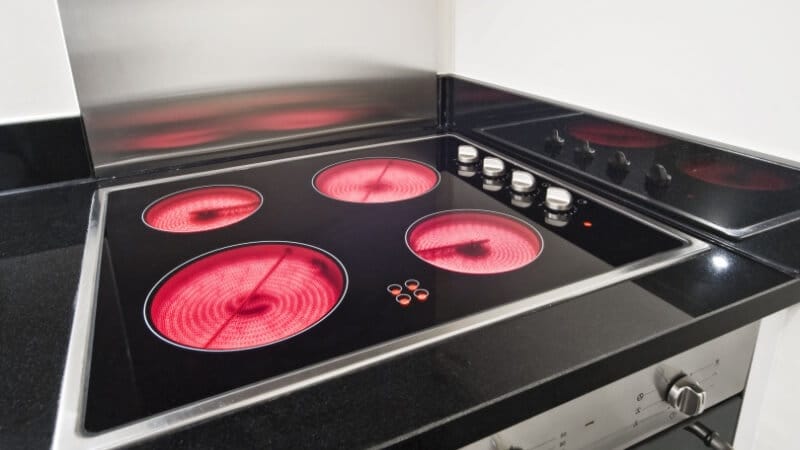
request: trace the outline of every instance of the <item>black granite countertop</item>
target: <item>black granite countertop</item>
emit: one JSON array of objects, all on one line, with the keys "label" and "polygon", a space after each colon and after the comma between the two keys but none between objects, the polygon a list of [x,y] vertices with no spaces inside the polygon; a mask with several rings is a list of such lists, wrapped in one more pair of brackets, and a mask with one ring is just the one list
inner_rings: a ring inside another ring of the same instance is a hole
[{"label": "black granite countertop", "polygon": [[[800,283],[789,276],[716,246],[710,251],[668,269],[483,328],[300,391],[139,444],[140,448],[353,448],[391,445],[410,448],[450,448],[463,445],[790,305],[800,299]],[[93,184],[84,183],[0,197],[2,231],[0,249],[0,448],[46,448],[50,445],[71,322]]]}]

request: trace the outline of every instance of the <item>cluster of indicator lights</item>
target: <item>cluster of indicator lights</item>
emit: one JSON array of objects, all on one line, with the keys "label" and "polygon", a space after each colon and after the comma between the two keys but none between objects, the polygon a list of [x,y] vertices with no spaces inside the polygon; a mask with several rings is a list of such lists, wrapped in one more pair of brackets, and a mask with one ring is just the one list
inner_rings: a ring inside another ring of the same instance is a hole
[{"label": "cluster of indicator lights", "polygon": [[415,279],[408,279],[402,285],[398,284],[391,284],[387,286],[387,290],[394,298],[399,305],[403,307],[407,307],[411,305],[414,298],[418,302],[423,303],[427,301],[430,296],[430,292],[426,289],[420,287],[420,282]]},{"label": "cluster of indicator lights", "polygon": [[[207,351],[229,351],[263,347],[302,333],[327,317],[343,299],[347,285],[346,270],[334,256],[321,249],[300,243],[276,241],[244,243],[216,250],[180,265],[158,283],[146,300],[145,309],[148,326],[162,339],[183,348]],[[518,218],[490,211],[472,210],[451,210],[429,215],[412,224],[406,234],[407,246],[418,258],[440,269],[471,275],[495,274],[518,269],[534,261],[542,251],[542,238],[534,228]],[[427,164],[399,158],[366,158],[339,163],[325,168],[314,177],[313,186],[323,195],[340,201],[365,204],[393,202],[418,197],[434,189],[439,181],[439,173]],[[183,190],[159,199],[145,209],[142,218],[147,225],[156,230],[173,233],[207,232],[236,224],[255,214],[262,207],[263,197],[256,191],[247,187],[220,185]],[[413,278],[401,284],[392,284],[386,288],[400,306],[407,307],[413,302],[426,302],[431,294]]]}]

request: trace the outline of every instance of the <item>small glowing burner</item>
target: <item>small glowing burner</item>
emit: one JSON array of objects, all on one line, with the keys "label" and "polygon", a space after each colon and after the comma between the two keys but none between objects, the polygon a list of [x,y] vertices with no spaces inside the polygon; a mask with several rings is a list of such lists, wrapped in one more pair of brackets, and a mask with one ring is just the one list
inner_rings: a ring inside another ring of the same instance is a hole
[{"label": "small glowing burner", "polygon": [[594,144],[610,147],[625,148],[639,148],[643,149],[663,146],[669,142],[668,138],[645,131],[617,124],[605,122],[587,122],[579,122],[568,126],[568,131],[574,138]]},{"label": "small glowing burner", "polygon": [[428,165],[414,161],[395,158],[365,158],[336,164],[323,170],[315,176],[313,184],[320,193],[331,198],[347,202],[360,203],[384,203],[405,200],[420,196],[432,190],[439,181],[439,173]]},{"label": "small glowing burner", "polygon": [[173,271],[153,289],[146,304],[146,315],[149,324],[155,333],[167,341],[180,346],[198,350],[225,351],[240,350],[269,345],[301,333],[324,319],[340,302],[346,289],[346,277],[344,269],[332,256],[320,250],[295,243],[268,242],[242,245],[217,251],[194,260]]},{"label": "small glowing burner", "polygon": [[178,192],[158,200],[147,208],[143,215],[144,222],[151,227],[162,231],[178,233],[187,233],[211,230],[221,228],[241,221],[253,214],[262,205],[262,198],[260,194],[252,189],[235,186],[207,186]]},{"label": "small glowing burner", "polygon": [[411,226],[406,235],[407,244],[415,255],[434,266],[450,271],[468,274],[493,274],[511,271],[522,267],[534,261],[542,251],[542,239],[538,232],[529,225],[513,217],[488,211],[466,210],[456,210],[437,213],[422,219]]}]

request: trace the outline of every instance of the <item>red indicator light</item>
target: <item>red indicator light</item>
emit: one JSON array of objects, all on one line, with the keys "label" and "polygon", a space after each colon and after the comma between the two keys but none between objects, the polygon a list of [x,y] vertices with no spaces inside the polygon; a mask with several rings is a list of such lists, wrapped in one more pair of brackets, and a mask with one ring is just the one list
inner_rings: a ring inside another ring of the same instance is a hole
[{"label": "red indicator light", "polygon": [[415,279],[410,279],[405,281],[405,285],[410,291],[414,291],[418,288],[420,283]]},{"label": "red indicator light", "polygon": [[401,306],[406,307],[410,305],[411,303],[411,296],[407,294],[401,294],[397,296],[396,295],[396,300]]},{"label": "red indicator light", "polygon": [[584,227],[587,228],[591,228],[593,225],[594,224],[590,221],[584,221],[583,224]]},{"label": "red indicator light", "polygon": [[416,297],[418,301],[423,302],[427,300],[430,292],[425,289],[418,289],[413,292],[413,293],[415,297]]},{"label": "red indicator light", "polygon": [[392,284],[387,287],[388,292],[389,292],[393,295],[398,295],[402,292],[402,288],[403,287],[398,284]]}]

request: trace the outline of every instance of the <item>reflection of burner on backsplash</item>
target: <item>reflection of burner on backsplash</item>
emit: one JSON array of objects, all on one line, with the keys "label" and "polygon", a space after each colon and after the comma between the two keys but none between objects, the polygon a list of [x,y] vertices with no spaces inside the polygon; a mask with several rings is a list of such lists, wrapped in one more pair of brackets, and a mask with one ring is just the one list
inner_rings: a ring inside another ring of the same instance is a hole
[{"label": "reflection of burner on backsplash", "polygon": [[150,133],[128,139],[123,139],[115,144],[116,148],[123,151],[160,150],[176,149],[206,144],[222,140],[229,134],[216,128],[191,128],[189,129],[178,129],[170,131]]},{"label": "reflection of burner on backsplash", "polygon": [[669,142],[668,138],[645,131],[613,123],[605,122],[584,121],[571,124],[567,127],[570,135],[577,139],[594,144],[608,147],[629,148],[653,148],[665,145]]},{"label": "reflection of burner on backsplash", "polygon": [[325,318],[338,304],[343,297],[347,284],[344,268],[330,255],[320,250],[299,244],[279,242],[266,242],[241,245],[217,251],[194,260],[175,270],[157,285],[148,299],[145,312],[149,324],[155,333],[170,343],[196,350],[224,351],[241,350],[269,345],[301,333]]},{"label": "reflection of burner on backsplash", "polygon": [[177,233],[188,233],[212,230],[228,226],[243,220],[253,214],[261,205],[263,200],[260,194],[252,189],[236,186],[221,185],[195,188],[175,193],[158,200],[146,208],[142,216],[145,223],[151,227],[161,231]]},{"label": "reflection of burner on backsplash", "polygon": [[236,123],[236,126],[251,131],[292,131],[307,130],[346,124],[352,122],[363,115],[360,111],[348,109],[321,108],[317,109],[308,109],[267,113],[246,118]]},{"label": "reflection of burner on backsplash", "polygon": [[395,158],[365,158],[335,164],[324,169],[315,176],[313,182],[314,187],[325,196],[338,200],[355,203],[384,203],[405,200],[420,196],[432,190],[439,182],[439,174],[435,169],[425,164],[411,160]]},{"label": "reflection of burner on backsplash", "polygon": [[455,272],[471,274],[493,274],[506,272],[520,268],[534,261],[542,251],[542,238],[533,227],[516,218],[495,212],[475,210],[454,210],[437,213],[422,219],[410,227],[406,236],[408,246],[419,258],[437,267]]},{"label": "reflection of burner on backsplash", "polygon": [[679,162],[678,167],[685,174],[700,181],[724,187],[752,191],[778,191],[790,189],[798,185],[800,181],[797,175],[771,167],[760,166],[754,162],[750,164],[726,158],[722,159],[716,159],[703,156],[692,158]]}]

